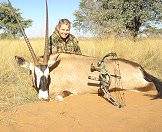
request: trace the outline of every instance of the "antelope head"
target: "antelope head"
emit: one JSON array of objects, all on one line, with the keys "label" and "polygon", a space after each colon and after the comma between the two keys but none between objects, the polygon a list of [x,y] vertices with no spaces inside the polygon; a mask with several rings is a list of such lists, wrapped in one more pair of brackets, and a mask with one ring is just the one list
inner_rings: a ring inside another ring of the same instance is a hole
[{"label": "antelope head", "polygon": [[50,76],[50,72],[49,67],[53,65],[56,61],[56,58],[58,57],[52,57],[52,60],[49,61],[49,56],[48,33],[48,7],[47,0],[45,0],[46,6],[46,26],[45,41],[45,45],[43,58],[43,62],[39,62],[37,56],[36,56],[28,38],[26,34],[25,35],[25,31],[22,26],[18,18],[17,18],[15,13],[9,0],[8,1],[9,5],[11,8],[12,15],[14,16],[18,23],[21,31],[23,35],[25,41],[29,50],[34,63],[34,64],[26,62],[24,58],[16,56],[15,55],[15,60],[16,58],[18,64],[23,67],[29,68],[31,72],[32,76],[33,84],[36,89],[38,93],[38,98],[41,99],[48,100],[49,98],[49,92]]}]

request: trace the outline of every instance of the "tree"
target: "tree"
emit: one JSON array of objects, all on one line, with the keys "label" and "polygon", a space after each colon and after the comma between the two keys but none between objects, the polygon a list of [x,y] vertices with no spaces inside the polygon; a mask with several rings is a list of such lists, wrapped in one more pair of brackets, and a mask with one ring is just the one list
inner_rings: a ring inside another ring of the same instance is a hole
[{"label": "tree", "polygon": [[[1,32],[0,37],[3,38],[16,38],[22,36],[19,25],[18,24],[15,18],[12,14],[11,8],[7,5],[9,4],[4,3],[0,3],[0,30]],[[22,17],[19,9],[12,8],[14,9],[12,10],[14,10],[16,14],[18,19],[19,19],[21,24],[24,29],[29,27],[30,25],[31,27],[32,22],[33,21],[29,19],[27,20],[26,20]]]},{"label": "tree", "polygon": [[100,35],[104,35],[110,33],[115,33],[119,34],[123,33],[128,32],[132,35],[131,36],[135,37],[137,36],[141,26],[144,26],[147,21],[153,21],[151,20],[158,21],[162,19],[161,13],[162,11],[162,0],[81,0],[80,2],[79,9],[73,14],[75,15],[74,26],[77,29],[85,31],[89,31],[95,34]]}]

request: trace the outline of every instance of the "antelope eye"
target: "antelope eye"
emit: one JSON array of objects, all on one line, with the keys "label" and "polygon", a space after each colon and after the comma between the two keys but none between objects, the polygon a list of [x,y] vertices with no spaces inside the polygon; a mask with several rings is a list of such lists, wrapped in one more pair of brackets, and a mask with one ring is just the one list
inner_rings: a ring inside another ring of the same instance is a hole
[{"label": "antelope eye", "polygon": [[29,70],[29,75],[33,74],[32,73],[32,70]]}]

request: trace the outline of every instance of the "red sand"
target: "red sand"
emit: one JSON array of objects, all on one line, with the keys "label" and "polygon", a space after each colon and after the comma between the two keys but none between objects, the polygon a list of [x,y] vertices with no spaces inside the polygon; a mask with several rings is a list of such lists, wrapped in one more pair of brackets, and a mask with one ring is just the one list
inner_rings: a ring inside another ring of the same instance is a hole
[{"label": "red sand", "polygon": [[[66,97],[63,102],[58,102],[54,101],[46,102],[33,103],[22,106],[17,107],[10,111],[1,114],[0,116],[7,116],[10,121],[10,125],[0,125],[0,132],[162,132],[162,99],[151,100],[152,98],[141,93],[129,92],[125,92],[126,106],[120,109],[114,106],[102,98],[96,95],[90,95],[90,94],[75,96]],[[154,95],[156,91],[152,91],[148,93]]]}]

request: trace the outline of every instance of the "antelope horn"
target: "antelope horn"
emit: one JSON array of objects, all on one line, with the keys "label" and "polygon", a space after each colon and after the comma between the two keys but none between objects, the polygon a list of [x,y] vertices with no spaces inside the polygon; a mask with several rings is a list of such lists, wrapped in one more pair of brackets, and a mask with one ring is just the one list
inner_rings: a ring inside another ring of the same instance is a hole
[{"label": "antelope horn", "polygon": [[43,62],[46,66],[47,65],[49,58],[49,46],[48,33],[48,7],[47,0],[45,0],[46,4],[46,28],[45,41],[44,55]]},{"label": "antelope horn", "polygon": [[15,13],[10,1],[8,0],[8,5],[10,6],[12,14],[15,18],[19,26],[25,41],[30,52],[33,60],[35,62],[33,63],[37,65],[38,64],[39,64],[36,56],[33,49],[27,36],[24,29],[20,23],[20,20],[17,18],[16,13]]}]

